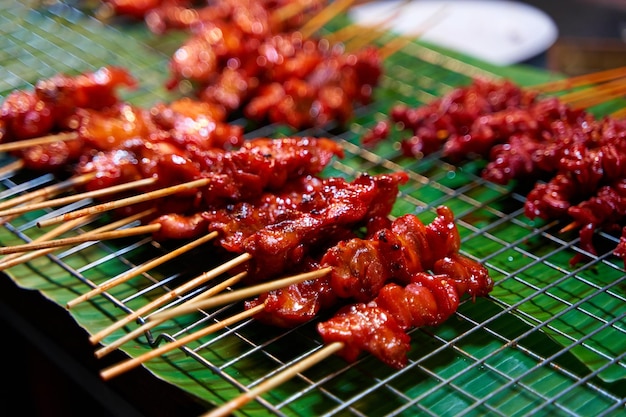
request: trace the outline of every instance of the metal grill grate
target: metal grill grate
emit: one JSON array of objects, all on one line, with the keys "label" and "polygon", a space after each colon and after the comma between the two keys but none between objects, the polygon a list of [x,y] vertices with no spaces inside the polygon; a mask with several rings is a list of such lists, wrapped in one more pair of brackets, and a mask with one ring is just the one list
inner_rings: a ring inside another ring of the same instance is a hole
[{"label": "metal grill grate", "polygon": [[[400,371],[391,370],[367,355],[351,365],[333,356],[240,410],[241,415],[353,415],[357,416],[394,415],[608,416],[624,413],[626,365],[626,285],[623,265],[609,253],[618,241],[616,236],[600,232],[596,237],[600,254],[573,268],[568,260],[579,251],[577,233],[558,233],[563,224],[532,222],[523,215],[524,197],[514,189],[489,183],[478,176],[482,164],[472,161],[454,167],[435,155],[419,160],[404,158],[391,142],[370,151],[358,148],[358,137],[397,100],[413,105],[426,102],[477,75],[500,74],[413,44],[394,56],[383,84],[382,100],[371,107],[360,109],[349,131],[317,131],[304,133],[335,137],[345,145],[346,158],[333,164],[324,174],[352,178],[363,170],[373,173],[403,170],[410,172],[412,182],[404,188],[392,214],[416,213],[426,222],[434,218],[433,208],[444,203],[454,211],[462,238],[462,252],[486,265],[497,283],[489,298],[463,302],[456,315],[440,327],[413,330],[409,365]],[[141,80],[140,90],[127,93],[128,100],[140,105],[169,99],[162,87],[168,54],[168,40],[159,45],[139,25],[123,28],[107,26],[70,7],[58,3],[39,12],[11,2],[0,13],[0,95],[17,88],[28,88],[35,80],[61,72],[83,71],[112,63],[128,67]],[[189,344],[145,365],[156,374],[208,402],[221,403],[256,385],[321,347],[313,323],[289,330],[269,328],[248,320]],[[116,275],[121,274],[173,248],[145,239],[89,243],[56,252],[7,271],[22,285],[40,290],[61,304]],[[79,323],[94,332],[211,267],[216,260],[206,259],[207,248],[199,248],[175,262],[166,263],[70,311]],[[164,323],[124,349],[134,357],[164,342],[174,341],[242,309],[240,304]],[[3,245],[32,240],[42,233],[35,225],[42,216],[57,215],[91,202],[83,201],[69,207],[39,211],[9,221],[0,235]],[[2,177],[2,199],[56,182],[55,176],[20,172]],[[248,136],[271,136],[281,130],[269,125]],[[81,227],[86,231],[111,220],[105,216]],[[201,287],[172,302],[178,304],[207,288]],[[111,341],[135,326],[112,335]]]}]

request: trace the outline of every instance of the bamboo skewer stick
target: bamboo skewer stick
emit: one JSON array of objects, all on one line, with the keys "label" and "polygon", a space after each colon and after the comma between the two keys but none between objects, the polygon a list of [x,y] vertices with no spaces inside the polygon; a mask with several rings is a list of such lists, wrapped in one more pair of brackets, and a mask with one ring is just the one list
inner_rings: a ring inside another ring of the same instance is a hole
[{"label": "bamboo skewer stick", "polygon": [[572,221],[574,222],[571,222],[559,230],[559,233],[566,233],[576,229],[581,225],[576,221]]},{"label": "bamboo skewer stick", "polygon": [[348,9],[356,0],[336,0],[311,19],[304,25],[300,28],[300,32],[304,38],[309,38],[318,30],[335,17],[342,12]]},{"label": "bamboo skewer stick", "polygon": [[591,87],[583,90],[570,93],[563,95],[559,98],[563,103],[567,103],[579,108],[587,108],[620,96],[626,94],[626,77],[615,80]]},{"label": "bamboo skewer stick", "polygon": [[[49,248],[35,251],[21,255],[17,254],[11,254],[4,257],[0,262],[0,271],[22,263],[28,262],[33,259],[47,254],[52,252],[57,248]],[[149,209],[145,211],[111,223],[91,231],[85,232],[85,234],[102,232],[119,228],[138,220],[155,212],[155,209]],[[47,239],[58,236],[66,232],[63,229],[73,222],[77,224],[91,220],[90,216],[77,219],[64,223],[48,233],[52,233],[41,240]],[[74,227],[70,227],[70,230]]]},{"label": "bamboo skewer stick", "polygon": [[325,35],[325,37],[329,42],[334,43],[342,42],[346,44],[355,38],[364,35],[366,35],[371,32],[375,32],[375,37],[371,38],[371,40],[375,39],[383,31],[396,16],[398,14],[395,14],[387,18],[382,21],[372,25],[352,24],[341,28],[334,32]]},{"label": "bamboo skewer stick", "polygon": [[[68,189],[78,185],[81,185],[91,180],[95,177],[96,173],[89,173],[79,176],[73,177],[55,184],[15,197],[9,199],[0,203],[0,210],[5,210],[23,203],[30,202],[41,197],[47,198],[52,197]],[[8,213],[0,212],[0,218],[15,213]],[[45,208],[50,206],[43,205],[37,208]]]},{"label": "bamboo skewer stick", "polygon": [[6,176],[11,175],[18,171],[24,167],[24,162],[22,159],[18,159],[0,168],[0,178],[2,178]]},{"label": "bamboo skewer stick", "polygon": [[615,99],[626,96],[626,84],[621,87],[617,86],[609,91],[608,90],[600,94],[582,99],[573,103],[573,107],[579,109],[586,109],[609,101]]},{"label": "bamboo skewer stick", "polygon": [[389,28],[391,24],[402,12],[402,8],[410,2],[410,0],[404,0],[396,5],[392,13],[384,19],[372,25],[365,26],[360,24],[355,24],[349,25],[327,36],[330,42],[344,42],[346,50],[357,50],[372,42],[383,35]]},{"label": "bamboo skewer stick", "polygon": [[114,201],[108,202],[67,213],[57,217],[43,220],[38,223],[39,228],[80,217],[91,214],[101,213],[135,204],[160,198],[207,185],[211,180],[207,178],[204,178],[168,187],[143,194]]},{"label": "bamboo skewer stick", "polygon": [[[96,350],[95,355],[97,358],[101,358],[115,350],[127,342],[136,338],[167,320],[154,320],[145,322],[144,324],[121,337],[117,339],[113,342],[105,346],[100,349]],[[245,277],[246,272],[242,272],[210,288],[206,291],[190,300],[189,301],[195,300],[212,296],[222,291],[231,286],[235,285]]]},{"label": "bamboo skewer stick", "polygon": [[[37,203],[29,204],[9,209],[3,210],[2,204],[0,204],[0,217],[19,214],[44,208],[55,207],[68,204],[88,198],[96,198],[118,193],[132,189],[145,186],[153,185],[158,179],[151,177],[101,189],[72,195],[52,200],[48,200]],[[87,174],[80,180],[85,183],[96,174]],[[14,198],[6,202],[13,202]]]},{"label": "bamboo skewer stick", "polygon": [[293,2],[289,3],[272,12],[270,18],[273,26],[280,23],[295,16],[314,3],[310,0],[305,0],[307,1]]},{"label": "bamboo skewer stick", "polygon": [[[0,226],[10,222],[16,218],[20,216],[18,215],[11,215],[7,216],[4,216],[0,217]],[[32,203],[37,203],[45,201],[46,197],[44,196],[39,196],[34,198],[33,197]]]},{"label": "bamboo skewer stick", "polygon": [[195,303],[186,303],[177,307],[153,315],[147,320],[156,320],[169,319],[204,309],[207,309],[227,304],[257,295],[261,293],[282,288],[292,284],[293,283],[321,277],[329,273],[332,269],[331,267],[321,268],[321,269],[296,275],[294,276],[256,285],[238,290],[230,293],[219,295],[207,300],[202,300]]},{"label": "bamboo skewer stick", "polygon": [[396,37],[380,48],[379,52],[381,59],[385,59],[394,54],[410,43],[415,41],[425,34],[429,30],[441,22],[445,16],[447,9],[447,5],[445,4],[439,8],[420,25],[412,34]]},{"label": "bamboo skewer stick", "polygon": [[35,138],[22,140],[0,144],[0,152],[13,151],[41,145],[45,145],[61,141],[65,141],[74,140],[79,138],[79,134],[76,132],[64,132],[62,133],[54,134]]},{"label": "bamboo skewer stick", "polygon": [[[136,367],[155,357],[160,356],[172,350],[222,329],[259,313],[265,308],[264,303],[234,315],[199,331],[195,332],[175,341],[162,346],[137,357],[121,362],[102,371],[100,376],[105,380],[110,379]],[[196,302],[187,302],[171,310],[190,311],[197,311],[198,306],[205,305],[213,307],[241,300],[256,295],[310,279],[318,278],[329,272],[331,268],[325,268],[319,270],[301,274],[247,288]],[[148,319],[154,321],[165,320],[173,316],[163,312],[152,316]]]},{"label": "bamboo skewer stick", "polygon": [[550,92],[557,92],[566,90],[591,84],[603,82],[626,76],[626,67],[620,67],[603,71],[571,77],[564,79],[540,84],[530,87],[534,90],[538,90],[545,93]]},{"label": "bamboo skewer stick", "polygon": [[[233,268],[250,259],[249,256],[239,256],[211,270],[204,273],[173,290],[154,300],[148,304],[128,315],[106,328],[91,336],[89,340],[93,345],[99,342],[104,338],[116,330],[135,320],[149,312],[163,305],[167,302],[189,291],[194,288],[207,282],[223,274]],[[212,288],[202,293],[205,297],[217,294]]]},{"label": "bamboo skewer stick", "polygon": [[[59,236],[75,228],[92,220],[95,217],[88,216],[81,218],[77,219],[64,223],[57,227],[43,234],[32,241],[33,244],[48,241],[48,240]],[[19,253],[15,253],[4,257],[0,261],[0,270],[6,269],[5,264],[16,258],[20,257]]]},{"label": "bamboo skewer stick", "polygon": [[85,242],[117,239],[145,234],[155,233],[161,228],[160,224],[155,223],[127,229],[115,230],[97,233],[83,234],[76,236],[53,240],[49,240],[38,242],[32,242],[25,244],[4,247],[0,247],[0,254],[4,254],[21,253],[34,250],[63,247]]},{"label": "bamboo skewer stick", "polygon": [[229,415],[246,404],[272,389],[290,380],[300,373],[321,362],[336,353],[344,347],[343,342],[334,342],[325,346],[303,359],[298,361],[281,372],[266,380],[250,390],[243,393],[239,396],[211,411],[202,415],[201,417],[223,417]]},{"label": "bamboo skewer stick", "polygon": [[217,236],[218,232],[212,232],[177,249],[144,264],[138,266],[125,273],[119,275],[100,285],[88,292],[72,300],[67,303],[67,308],[71,308],[82,302],[86,301],[93,297],[102,293],[116,286],[128,281],[136,276],[168,261],[196,247],[209,241]]},{"label": "bamboo skewer stick", "polygon": [[373,27],[362,27],[360,33],[355,33],[354,36],[344,42],[345,47],[346,51],[358,51],[382,36],[386,30],[385,23],[380,24]]},{"label": "bamboo skewer stick", "polygon": [[626,107],[619,109],[611,113],[611,117],[618,119],[622,119],[622,118],[626,117]]},{"label": "bamboo skewer stick", "polygon": [[135,358],[130,359],[110,367],[102,371],[100,375],[104,380],[108,380],[112,378],[137,367],[149,360],[162,355],[174,349],[181,347],[188,343],[220,330],[230,325],[251,317],[260,312],[264,309],[264,305],[262,304],[244,311],[187,336],[170,343],[164,345]]}]

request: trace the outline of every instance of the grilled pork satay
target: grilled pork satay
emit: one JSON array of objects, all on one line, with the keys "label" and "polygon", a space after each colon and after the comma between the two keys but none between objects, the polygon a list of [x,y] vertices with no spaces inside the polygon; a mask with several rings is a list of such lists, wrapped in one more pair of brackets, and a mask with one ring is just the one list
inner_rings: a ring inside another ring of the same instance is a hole
[{"label": "grilled pork satay", "polygon": [[[278,139],[258,138],[235,150],[226,150],[219,148],[206,149],[196,145],[196,135],[187,143],[187,149],[182,149],[178,146],[179,140],[172,140],[170,136],[158,137],[154,135],[147,140],[136,138],[124,141],[121,148],[96,152],[82,161],[75,169],[76,177],[82,179],[71,183],[86,190],[75,197],[96,199],[103,202],[92,208],[94,212],[117,210],[120,215],[125,216],[156,206],[160,215],[171,213],[166,230],[176,230],[180,237],[194,235],[197,231],[182,231],[195,221],[184,217],[222,204],[258,198],[263,192],[270,190],[276,191],[295,178],[320,173],[334,157],[343,157],[343,150],[339,144],[328,139],[303,137]],[[13,210],[22,213],[31,210],[28,204]],[[62,219],[48,219],[46,225],[55,223]],[[83,212],[68,214],[76,217],[82,216]],[[146,198],[130,198],[139,194]],[[174,193],[176,198],[166,198]],[[32,210],[41,208],[34,204]],[[192,183],[200,186],[190,187]],[[60,205],[64,199],[58,199]],[[10,208],[12,204],[3,204]]]},{"label": "grilled pork satay", "polygon": [[[343,149],[336,142],[323,138],[302,138],[269,139],[265,138],[253,139],[237,150],[227,151],[221,149],[186,151],[167,141],[148,142],[140,140],[130,140],[125,143],[125,148],[106,152],[100,152],[78,166],[77,171],[79,175],[96,174],[83,186],[89,191],[103,190],[130,182],[139,182],[149,178],[149,183],[141,184],[141,190],[151,193],[196,181],[202,181],[202,187],[181,187],[174,198],[147,199],[107,208],[119,210],[121,215],[126,215],[155,206],[155,200],[158,207],[158,215],[172,214],[165,229],[181,231],[190,224],[186,216],[225,204],[257,198],[266,191],[277,190],[296,177],[319,174],[335,156],[343,157]],[[195,232],[187,231],[182,234],[187,237]],[[56,223],[57,219],[49,219],[50,224]],[[99,210],[98,205],[92,210]]]},{"label": "grilled pork satay", "polygon": [[222,21],[245,20],[249,22],[264,21],[272,33],[283,30],[293,30],[300,26],[327,4],[326,0],[310,0],[305,2],[298,0],[233,0],[214,2],[207,5],[190,5],[188,0],[164,0],[160,5],[149,10],[144,14],[146,23],[152,32],[159,34],[171,29],[196,31],[208,22]]},{"label": "grilled pork satay", "polygon": [[[208,150],[196,148],[183,150],[169,140],[151,142],[140,140],[130,140],[125,143],[125,148],[106,153],[98,153],[92,160],[88,160],[77,169],[80,174],[94,170],[98,171],[98,156],[104,160],[103,176],[110,170],[126,166],[121,162],[127,162],[135,167],[135,173],[141,172],[144,177],[157,175],[166,178],[183,178],[187,180],[194,178],[211,177],[212,182],[209,191],[213,194],[205,196],[207,201],[213,201],[222,198],[236,199],[240,196],[258,196],[264,188],[275,189],[280,188],[291,177],[320,173],[333,158],[343,156],[343,149],[335,142],[327,138],[295,137],[278,139],[259,138],[249,140],[240,148],[228,151],[216,148]],[[117,172],[109,177],[127,179],[121,173]],[[161,166],[161,161],[170,161]],[[121,152],[128,156],[117,155]]]},{"label": "grilled pork satay", "polygon": [[168,88],[175,88],[183,79],[192,83],[198,96],[201,100],[221,105],[228,113],[241,112],[254,121],[284,123],[296,128],[326,125],[330,121],[343,123],[352,117],[354,105],[368,103],[382,73],[382,59],[375,48],[368,48],[352,53],[346,52],[341,44],[331,45],[325,39],[303,38],[302,33],[289,31],[273,32],[262,25],[258,25],[260,29],[244,37],[245,29],[234,22],[212,22],[206,24],[183,44],[173,56],[170,62],[171,79],[167,83]]},{"label": "grilled pork satay", "polygon": [[[401,141],[403,152],[408,155],[427,155],[448,146],[447,152],[452,156],[464,157],[469,153],[482,153],[489,150],[501,136],[497,134],[514,126],[507,124],[498,126],[489,117],[501,111],[524,109],[534,102],[537,93],[524,90],[510,81],[492,81],[484,79],[476,79],[471,85],[454,89],[440,98],[420,107],[411,107],[399,104],[390,110],[389,123],[401,123],[402,130],[409,133],[411,137]],[[367,135],[370,146],[385,138],[388,130],[380,128],[379,132],[383,136]],[[470,131],[476,134],[468,141]]]},{"label": "grilled pork satay", "polygon": [[332,232],[339,231],[341,236],[345,236],[345,229],[364,226],[373,218],[384,217],[388,215],[398,194],[398,186],[409,180],[405,172],[386,175],[371,176],[365,174],[360,176],[351,183],[346,183],[339,179],[331,179],[328,196],[322,206],[315,206],[311,211],[265,227],[243,241],[242,249],[253,256],[249,266],[249,274],[257,280],[273,274],[283,273],[302,263],[315,247],[324,247],[326,242],[334,240]]},{"label": "grilled pork satay", "polygon": [[244,143],[243,132],[243,127],[226,122],[226,114],[221,106],[188,98],[182,98],[166,104],[160,103],[153,106],[150,110],[151,119],[159,128],[168,132],[169,140],[190,152],[194,150],[207,150],[216,149],[231,150],[239,147]]},{"label": "grilled pork satay", "polygon": [[461,297],[467,292],[473,297],[488,295],[493,285],[485,267],[456,253],[436,262],[433,268],[434,274],[419,272],[412,275],[409,282],[403,286],[395,283],[386,284],[372,301],[365,303],[358,303],[343,307],[330,319],[318,324],[317,328],[326,345],[341,341],[343,347],[337,354],[349,361],[355,361],[362,351],[367,351],[386,364],[395,368],[403,368],[407,362],[407,354],[410,348],[410,338],[406,331],[416,327],[440,325],[457,310]]},{"label": "grilled pork satay", "polygon": [[[574,220],[567,228],[574,226],[579,229],[580,245],[582,249],[593,255],[597,253],[593,241],[593,237],[596,230],[600,229],[608,231],[622,231],[620,240],[612,254],[621,258],[626,266],[626,257],[624,235],[626,229],[623,225],[626,214],[626,177],[607,185],[601,187],[594,196],[578,204],[570,206],[567,211],[568,215]],[[583,260],[585,256],[577,253],[569,262],[575,264]]]},{"label": "grilled pork satay", "polygon": [[214,230],[220,233],[219,245],[230,252],[241,252],[242,243],[244,239],[264,227],[290,215],[300,210],[300,204],[311,197],[314,192],[318,192],[324,180],[314,176],[303,176],[291,180],[284,187],[277,191],[263,193],[258,199],[230,204],[223,207],[212,207],[186,215],[173,209],[171,213],[158,215],[151,223],[161,225],[161,229],[152,235],[156,241],[193,238],[203,235],[209,230]]},{"label": "grilled pork satay", "polygon": [[[255,222],[253,227],[246,230],[250,235],[243,240],[238,258],[245,259],[232,267],[245,263],[244,267],[248,279],[256,281],[267,279],[294,269],[302,262],[309,252],[329,241],[335,241],[344,237],[347,230],[367,224],[370,219],[388,215],[398,192],[398,185],[406,181],[409,176],[402,174],[383,175],[373,178],[364,174],[351,184],[337,178],[330,178],[330,183],[322,187],[322,195],[316,196],[311,201],[308,197],[302,198],[302,208],[307,207],[308,211],[289,210],[290,202],[285,206],[290,213],[287,219],[274,223],[265,225]],[[194,247],[217,237],[220,233],[211,229],[210,217],[205,219],[195,216],[179,217],[168,215],[159,217],[149,225],[151,232],[166,238],[188,238],[201,236],[179,249]],[[72,301],[71,305],[84,301],[136,276],[134,272],[130,272],[117,279],[111,280]],[[162,258],[151,262],[163,262]],[[271,204],[272,208],[276,208],[276,204]]]},{"label": "grilled pork satay", "polygon": [[[377,231],[370,240],[355,238],[347,242],[356,242],[357,250],[345,251],[345,242],[340,242],[341,254],[337,256],[336,247],[330,248],[319,263],[309,263],[310,271],[325,271],[312,278],[283,287],[277,286],[263,293],[247,288],[238,292],[262,295],[258,299],[245,303],[250,315],[244,313],[233,316],[232,320],[252,315],[259,320],[270,320],[273,325],[291,326],[316,318],[322,309],[336,306],[339,299],[345,295],[327,276],[340,275],[340,280],[360,280],[359,287],[347,301],[358,299],[357,303],[341,307],[331,319],[318,324],[318,330],[328,347],[340,345],[338,354],[352,362],[363,351],[368,351],[390,366],[401,368],[406,364],[410,338],[407,333],[410,328],[422,326],[435,326],[441,324],[457,310],[463,295],[467,294],[472,298],[488,295],[493,285],[485,266],[458,253],[458,234],[450,224],[450,210],[440,206],[438,219],[429,225],[418,227],[420,238],[408,235],[404,242],[419,242],[415,248],[401,248],[400,239],[389,239],[392,233],[390,229]],[[239,295],[229,294],[179,307],[153,317],[157,322],[204,308],[213,307],[241,299]],[[388,273],[390,265],[420,266],[419,253],[424,253],[424,264],[430,266],[430,271],[417,270]],[[411,259],[403,259],[402,254],[407,254],[412,249]],[[391,261],[386,260],[388,252],[392,252]],[[407,230],[403,224],[395,230]],[[366,245],[372,242],[383,245]]]},{"label": "grilled pork satay", "polygon": [[353,237],[339,242],[325,251],[318,262],[312,264],[310,268],[332,267],[331,273],[321,278],[268,293],[246,304],[248,308],[263,303],[267,306],[257,317],[260,321],[285,327],[291,327],[314,318],[318,312],[335,304],[340,300],[354,300],[366,302],[375,297],[383,286],[390,282],[408,283],[413,274],[433,269],[436,262],[451,256],[457,256],[460,245],[459,235],[451,211],[445,207],[439,207],[437,217],[429,224],[425,226],[415,215],[404,215],[377,230],[372,230],[368,238]]},{"label": "grilled pork satay", "polygon": [[597,145],[592,148],[579,144],[571,146],[558,162],[555,176],[546,183],[537,184],[534,189],[529,192],[525,209],[527,216],[534,218],[553,219],[565,215],[570,207],[594,195],[600,187],[613,183],[626,177],[626,130],[624,130],[624,137],[617,138],[609,143]]},{"label": "grilled pork satay", "polygon": [[[583,250],[596,253],[590,238],[601,223],[581,221],[577,205],[595,196],[603,188],[625,179],[626,121],[612,117],[596,118],[581,106],[582,101],[596,94],[602,99],[613,97],[602,93],[622,81],[618,79],[591,88],[556,97],[542,97],[539,90],[523,89],[508,81],[475,80],[471,85],[455,89],[429,104],[418,108],[397,107],[392,110],[387,123],[379,124],[363,138],[371,144],[388,136],[393,122],[414,136],[402,140],[402,149],[408,155],[425,155],[440,149],[444,157],[459,160],[473,155],[486,159],[487,164],[481,175],[488,180],[503,184],[516,180],[526,185],[535,185],[527,194],[524,209],[527,217],[548,220],[575,218],[564,230],[579,226]],[[579,81],[589,83],[608,80],[612,77],[623,77],[624,69],[614,72],[583,77]],[[614,210],[613,203],[616,199],[605,196],[592,202],[598,213]],[[611,228],[618,229],[624,225],[621,219],[618,226],[613,221]],[[575,256],[571,262],[578,262],[583,257]],[[568,80],[562,85],[568,88]]]},{"label": "grilled pork satay", "polygon": [[[130,140],[157,141],[167,140],[183,148],[197,148],[205,150],[215,148],[232,149],[243,144],[243,127],[226,123],[224,111],[216,105],[187,99],[176,100],[168,104],[159,103],[150,108],[141,108],[119,100],[117,90],[121,87],[135,88],[137,83],[126,70],[118,67],[105,67],[95,72],[81,74],[72,77],[60,74],[50,78],[38,81],[33,91],[17,90],[8,95],[0,108],[0,142],[24,141],[24,146],[20,149],[15,145],[10,151],[23,160],[27,168],[42,171],[71,170],[71,165],[100,151],[108,151],[125,147],[125,143]],[[49,140],[41,140],[31,146],[26,139],[44,137]]]},{"label": "grilled pork satay", "polygon": [[[184,204],[180,197],[188,198],[193,203],[215,202],[220,205],[226,202],[234,203],[240,199],[254,198],[266,190],[279,189],[291,179],[319,172],[336,156],[342,154],[342,147],[328,139],[301,138],[269,139],[261,138],[255,146],[250,142],[236,151],[213,152],[211,162],[205,167],[216,171],[199,172],[188,159],[182,164],[183,155],[155,153],[164,157],[167,164],[154,166],[155,158],[135,158],[136,162],[143,159],[148,165],[128,163],[131,174],[150,172],[162,181],[164,176],[199,176],[202,185],[190,186],[183,191],[176,191],[176,198],[164,201],[179,205]],[[407,174],[396,174],[388,177],[382,176],[377,182],[363,179],[351,186],[344,186],[340,179],[332,179],[333,184],[327,186],[330,203],[317,213],[312,207],[310,213],[301,212],[287,220],[298,227],[299,236],[310,239],[306,244],[314,245],[314,237],[320,238],[324,231],[320,226],[324,226],[331,231],[335,226],[330,220],[346,225],[356,225],[370,214],[379,212],[384,201],[393,201],[398,192],[397,184],[408,179]],[[196,214],[184,215],[190,207],[178,207],[174,211],[166,210],[164,215],[151,222],[158,227],[155,235],[156,239],[188,239],[200,234],[199,241],[206,235],[214,235],[206,229],[207,220]],[[272,276],[300,261],[297,257],[277,263],[271,261],[281,259],[282,252],[276,254],[276,239],[271,236],[257,236],[273,227],[270,225],[252,235],[253,243],[243,242],[247,257],[259,257],[258,263],[271,263],[271,269],[260,266],[250,267],[257,279]],[[295,247],[293,254],[304,254],[305,244],[292,239],[280,248]],[[79,299],[83,300],[106,289],[99,287]],[[115,171],[116,158],[106,160]],[[95,206],[90,212],[100,212],[101,208]],[[194,205],[195,214],[203,208]],[[204,193],[212,193],[206,197],[197,197]],[[137,209],[144,210],[146,206],[138,205]],[[392,196],[384,193],[388,189],[392,192]],[[155,146],[152,142],[149,151]],[[225,181],[227,176],[232,181]],[[273,255],[273,259],[266,255]]]},{"label": "grilled pork satay", "polygon": [[70,76],[59,74],[48,79],[43,79],[37,82],[33,91],[17,90],[10,93],[3,102],[0,108],[0,121],[3,127],[1,141],[5,142],[42,136],[52,133],[65,130],[72,130],[72,118],[77,108],[102,109],[118,102],[117,89],[121,87],[133,88],[137,87],[137,82],[125,69],[118,67],[104,67],[94,72],[89,72],[75,76]]},{"label": "grilled pork satay", "polygon": [[[325,53],[317,52],[323,47],[314,40],[301,40],[291,35],[282,35],[271,38],[273,44],[271,48],[266,43],[262,46],[273,51],[273,55],[263,50],[264,55],[274,56],[276,53],[280,58],[280,65],[273,63],[268,59],[267,67],[273,75],[259,89],[244,108],[245,115],[254,120],[262,121],[266,119],[273,123],[286,123],[296,128],[312,126],[321,126],[333,121],[343,124],[352,118],[355,104],[366,104],[370,102],[375,87],[382,73],[381,59],[375,48],[365,48],[354,53],[347,53],[339,48],[331,48]],[[295,42],[300,45],[297,49],[293,47],[284,52],[279,48],[287,49],[283,44]],[[312,44],[307,49],[306,44]]]},{"label": "grilled pork satay", "polygon": [[119,102],[117,91],[120,87],[133,88],[137,86],[136,80],[123,68],[110,66],[102,68],[94,72],[88,72],[74,76],[59,74],[48,79],[39,80],[32,91],[16,90],[10,93],[0,105],[0,142],[6,143],[55,134],[61,132],[76,132],[50,144],[36,146],[14,152],[17,157],[23,159],[25,166],[34,169],[46,169],[51,171],[63,168],[77,160],[84,151],[84,144],[76,131],[79,123],[76,113],[78,109],[100,110]]},{"label": "grilled pork satay", "polygon": [[191,237],[209,231],[219,231],[218,245],[230,253],[248,253],[252,258],[247,267],[250,280],[262,280],[291,270],[299,266],[316,247],[326,247],[348,237],[354,236],[355,228],[366,226],[371,220],[388,216],[398,193],[398,187],[408,179],[405,173],[371,176],[364,174],[351,182],[338,178],[321,179],[309,176],[293,180],[278,192],[265,193],[254,202],[246,201],[186,216],[168,214],[159,217],[152,222],[164,225],[153,237],[157,240],[171,239],[180,236]]}]

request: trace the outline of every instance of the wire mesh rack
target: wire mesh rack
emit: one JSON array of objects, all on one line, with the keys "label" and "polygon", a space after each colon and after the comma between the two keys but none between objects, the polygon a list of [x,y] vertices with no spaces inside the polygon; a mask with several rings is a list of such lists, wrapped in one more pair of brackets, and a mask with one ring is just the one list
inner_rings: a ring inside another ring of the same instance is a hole
[{"label": "wire mesh rack", "polygon": [[[360,172],[379,173],[405,170],[412,179],[402,190],[391,215],[414,213],[426,222],[432,220],[436,206],[445,205],[454,211],[462,241],[462,253],[486,265],[496,283],[491,295],[483,299],[464,300],[455,315],[440,327],[413,329],[409,364],[401,370],[392,370],[366,355],[351,364],[333,356],[239,410],[239,415],[389,415],[614,416],[624,414],[626,366],[626,280],[622,262],[610,254],[619,237],[600,231],[595,238],[600,255],[587,254],[580,248],[578,234],[561,232],[562,222],[534,222],[524,216],[524,195],[514,186],[503,187],[480,178],[481,161],[452,165],[436,154],[419,160],[405,157],[391,140],[370,150],[359,147],[359,137],[397,101],[418,106],[479,75],[500,76],[499,71],[472,64],[414,43],[397,53],[389,64],[376,104],[359,109],[349,128],[316,129],[298,134],[333,137],[343,145],[347,155],[327,168],[323,175],[355,178]],[[115,63],[130,68],[140,81],[140,88],[124,97],[138,105],[171,100],[163,85],[167,60],[176,39],[153,39],[141,25],[111,26],[93,19],[88,13],[62,3],[32,6],[5,1],[0,16],[0,95],[18,88],[29,88],[36,80],[62,72],[84,71]],[[313,322],[288,330],[268,327],[249,319],[184,345],[144,365],[156,375],[212,404],[220,404],[255,386],[322,347]],[[56,251],[9,269],[7,273],[21,285],[41,291],[60,305],[115,276],[120,275],[173,249],[175,245],[157,243],[146,237],[104,242],[89,242]],[[221,262],[207,247],[200,247],[170,262],[157,266],[69,311],[78,323],[94,333]],[[177,341],[242,309],[236,304],[167,321],[121,348],[133,358],[167,342]],[[42,233],[36,222],[92,203],[82,200],[73,205],[36,211],[9,220],[0,234],[2,245],[30,242]],[[59,175],[19,171],[6,173],[0,179],[2,200],[58,182]],[[110,335],[103,344],[127,333],[151,314],[190,298],[208,288],[203,284]],[[278,126],[265,126],[247,133],[251,137],[271,136],[281,132]],[[75,232],[90,230],[111,220],[105,215],[77,228]],[[587,261],[572,267],[568,261],[579,252]],[[13,160],[5,155],[2,166]]]}]

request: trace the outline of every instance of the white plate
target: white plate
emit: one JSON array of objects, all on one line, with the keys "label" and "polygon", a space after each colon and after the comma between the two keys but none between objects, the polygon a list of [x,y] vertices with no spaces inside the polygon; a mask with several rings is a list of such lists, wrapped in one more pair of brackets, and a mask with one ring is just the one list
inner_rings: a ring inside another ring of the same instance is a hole
[{"label": "white plate", "polygon": [[522,3],[496,0],[490,1],[461,1],[416,0],[409,2],[398,0],[376,1],[353,7],[350,12],[350,17],[360,24],[371,25],[393,17],[390,30],[414,36],[418,33],[423,32],[420,38],[433,44],[452,49],[497,65],[507,65],[517,63],[536,56],[550,47],[558,37],[558,30],[553,20],[545,13],[531,6]]}]

